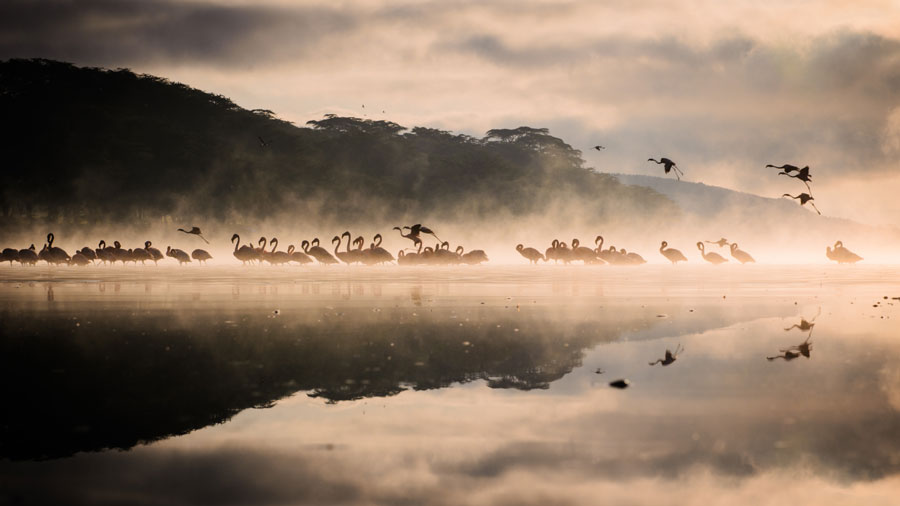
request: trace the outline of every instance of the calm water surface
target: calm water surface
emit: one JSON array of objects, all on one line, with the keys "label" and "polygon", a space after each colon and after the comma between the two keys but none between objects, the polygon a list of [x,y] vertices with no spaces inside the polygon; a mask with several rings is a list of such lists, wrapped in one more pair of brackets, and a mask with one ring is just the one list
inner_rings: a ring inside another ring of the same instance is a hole
[{"label": "calm water surface", "polygon": [[[0,362],[5,404],[0,422],[0,504],[813,504],[897,504],[900,488],[900,272],[897,267],[646,266],[641,268],[485,267],[449,269],[229,268],[26,268],[0,267]],[[684,349],[670,365],[647,365],[680,346]],[[626,390],[610,388],[608,382],[624,377],[632,383]]]}]

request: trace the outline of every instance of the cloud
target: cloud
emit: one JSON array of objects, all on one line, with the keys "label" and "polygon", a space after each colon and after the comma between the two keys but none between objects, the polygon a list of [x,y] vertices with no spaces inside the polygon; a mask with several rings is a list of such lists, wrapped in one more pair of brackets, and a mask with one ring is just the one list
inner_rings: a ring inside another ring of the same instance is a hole
[{"label": "cloud", "polygon": [[153,0],[145,2],[121,2],[109,0],[90,0],[75,2],[60,0],[37,2],[14,0],[0,5],[0,57],[40,57],[109,66],[130,66],[152,62],[194,63],[245,67],[308,56],[324,41],[352,29],[358,21],[355,16],[330,9],[316,7],[292,8],[273,6],[256,7]]}]

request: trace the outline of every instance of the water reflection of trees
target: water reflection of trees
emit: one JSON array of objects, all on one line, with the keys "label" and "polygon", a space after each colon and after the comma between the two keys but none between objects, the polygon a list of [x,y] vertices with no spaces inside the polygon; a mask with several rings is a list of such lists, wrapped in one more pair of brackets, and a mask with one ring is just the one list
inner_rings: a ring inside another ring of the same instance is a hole
[{"label": "water reflection of trees", "polygon": [[424,317],[400,323],[392,318],[363,322],[349,315],[333,316],[322,323],[281,318],[231,319],[198,316],[170,318],[147,314],[108,315],[95,312],[78,317],[26,318],[3,314],[0,347],[0,369],[8,394],[2,422],[0,457],[17,459],[52,458],[107,448],[123,449],[225,421],[245,408],[269,406],[279,399],[299,391],[333,402],[396,394],[406,389],[425,390],[482,379],[492,388],[542,389],[580,365],[585,349],[618,336],[618,328],[632,328],[651,324],[647,322],[568,322],[533,320],[516,332],[516,322],[504,317],[461,324],[459,319]]}]

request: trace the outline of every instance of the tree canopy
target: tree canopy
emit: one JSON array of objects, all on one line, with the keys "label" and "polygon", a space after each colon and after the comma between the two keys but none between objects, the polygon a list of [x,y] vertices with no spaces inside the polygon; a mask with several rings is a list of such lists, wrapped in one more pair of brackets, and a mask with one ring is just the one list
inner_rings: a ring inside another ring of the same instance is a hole
[{"label": "tree canopy", "polygon": [[0,62],[0,110],[3,118],[0,145],[4,154],[4,184],[0,196],[0,210],[8,222],[24,226],[43,221],[93,224],[152,221],[164,216],[236,222],[286,215],[295,220],[383,223],[405,218],[484,219],[496,213],[517,216],[546,213],[560,202],[577,204],[583,214],[601,220],[613,208],[635,219],[660,211],[677,209],[670,200],[647,188],[622,185],[613,177],[585,168],[581,152],[542,128],[493,129],[480,139],[429,128],[403,126],[390,121],[326,115],[302,128],[280,119],[272,110],[244,110],[229,99],[156,77],[119,69],[85,68],[51,60],[13,60]]}]

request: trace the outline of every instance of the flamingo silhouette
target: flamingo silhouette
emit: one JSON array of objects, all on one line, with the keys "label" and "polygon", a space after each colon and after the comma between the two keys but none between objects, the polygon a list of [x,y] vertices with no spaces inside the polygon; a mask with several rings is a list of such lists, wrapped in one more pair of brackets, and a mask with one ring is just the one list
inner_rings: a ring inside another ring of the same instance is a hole
[{"label": "flamingo silhouette", "polygon": [[672,248],[667,248],[668,244],[666,241],[662,241],[659,250],[659,252],[675,265],[679,261],[687,261],[687,259],[680,250]]},{"label": "flamingo silhouette", "polygon": [[802,206],[809,202],[811,206],[815,209],[818,214],[821,215],[821,213],[816,206],[814,202],[810,202],[815,199],[808,193],[802,193],[795,196],[786,193],[782,195],[782,198],[787,197],[794,199],[799,199]]},{"label": "flamingo silhouette", "polygon": [[209,241],[205,239],[202,235],[202,233],[199,227],[193,226],[190,230],[186,230],[182,228],[179,228],[178,231],[182,232],[187,234],[196,235],[206,242],[209,245]]},{"label": "flamingo silhouette", "polygon": [[737,243],[731,243],[730,248],[732,257],[738,260],[743,264],[748,263],[755,263],[755,259],[751,255],[740,249]]},{"label": "flamingo silhouette", "polygon": [[709,262],[716,265],[727,262],[728,260],[720,255],[714,252],[709,253],[705,252],[705,247],[703,243],[698,241],[697,246],[700,251],[703,258]]},{"label": "flamingo silhouette", "polygon": [[675,162],[668,158],[662,157],[658,161],[652,158],[649,158],[648,161],[652,161],[658,164],[663,164],[665,173],[667,174],[672,170],[676,176],[676,179],[680,181],[679,172],[681,176],[685,174],[678,168]]},{"label": "flamingo silhouette", "polygon": [[811,182],[811,176],[809,173],[809,167],[807,166],[797,172],[796,176],[787,171],[783,171],[778,173],[780,175],[785,175],[792,178],[798,179],[804,182],[811,193],[809,182]]},{"label": "flamingo silhouette", "polygon": [[526,247],[522,244],[518,244],[516,247],[516,251],[520,253],[524,257],[529,260],[530,263],[535,265],[541,260],[547,261],[544,255],[534,248],[530,247]]}]

